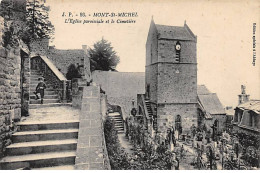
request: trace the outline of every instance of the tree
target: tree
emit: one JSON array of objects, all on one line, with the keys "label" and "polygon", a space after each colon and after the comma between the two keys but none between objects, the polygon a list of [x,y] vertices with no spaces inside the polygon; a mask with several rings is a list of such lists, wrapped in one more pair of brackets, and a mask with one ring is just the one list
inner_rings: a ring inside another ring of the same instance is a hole
[{"label": "tree", "polygon": [[[44,2],[41,0],[29,0],[25,1],[13,0],[2,0],[0,8],[0,16],[4,17],[5,21],[4,36],[4,46],[9,45],[7,44],[13,45],[17,45],[19,40],[21,40],[25,43],[30,47],[30,42],[34,39],[52,38],[54,31],[54,27],[49,20],[49,12],[50,8],[45,6]],[[24,22],[15,22],[14,18],[18,19]]]},{"label": "tree", "polygon": [[67,71],[66,76],[66,77],[68,80],[72,80],[74,78],[79,78],[80,76],[79,72],[75,65],[74,64],[70,64]]},{"label": "tree", "polygon": [[53,37],[54,31],[54,27],[49,20],[49,15],[50,7],[45,6],[44,2],[40,0],[28,0],[26,6],[27,7],[26,14],[26,18],[28,29],[27,27],[26,36],[24,39],[29,36],[30,41],[32,39],[43,38],[47,38],[49,39]]},{"label": "tree", "polygon": [[114,51],[112,45],[111,47],[111,43],[106,40],[103,37],[102,40],[99,41],[94,44],[93,49],[89,48],[88,53],[89,51],[90,61],[91,71],[97,70],[108,71],[110,70],[115,71],[116,66],[117,66],[120,61],[120,59],[117,55],[117,52]]}]

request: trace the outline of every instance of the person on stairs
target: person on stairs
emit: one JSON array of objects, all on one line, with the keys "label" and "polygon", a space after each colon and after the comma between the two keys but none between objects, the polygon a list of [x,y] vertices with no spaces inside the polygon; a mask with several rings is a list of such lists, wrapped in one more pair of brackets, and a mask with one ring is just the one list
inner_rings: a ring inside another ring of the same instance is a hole
[{"label": "person on stairs", "polygon": [[44,82],[43,78],[41,77],[39,78],[38,79],[39,83],[37,84],[36,91],[34,93],[36,96],[36,100],[40,99],[39,98],[38,93],[40,93],[41,99],[41,104],[43,104],[44,92],[44,91],[46,88],[46,84]]}]

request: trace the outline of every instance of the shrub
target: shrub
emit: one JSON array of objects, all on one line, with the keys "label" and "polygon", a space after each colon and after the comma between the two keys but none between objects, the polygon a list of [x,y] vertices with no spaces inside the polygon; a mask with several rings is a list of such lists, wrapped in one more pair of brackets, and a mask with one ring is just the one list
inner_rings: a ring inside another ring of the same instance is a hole
[{"label": "shrub", "polygon": [[67,71],[66,76],[66,77],[68,80],[72,80],[73,78],[77,78],[81,77],[78,70],[74,64],[70,64]]}]

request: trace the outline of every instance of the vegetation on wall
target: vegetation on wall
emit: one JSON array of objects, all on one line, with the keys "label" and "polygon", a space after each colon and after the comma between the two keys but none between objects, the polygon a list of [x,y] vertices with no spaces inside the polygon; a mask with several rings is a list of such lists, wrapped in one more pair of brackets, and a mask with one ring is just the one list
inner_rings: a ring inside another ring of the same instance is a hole
[{"label": "vegetation on wall", "polygon": [[[260,167],[260,160],[259,156],[260,156],[259,150],[260,144],[260,140],[258,135],[249,135],[245,133],[241,132],[239,132],[235,135],[238,137],[239,142],[243,148],[242,149],[242,158],[250,165],[256,167]],[[251,147],[255,148],[255,150],[248,150],[250,146]]]},{"label": "vegetation on wall", "polygon": [[[5,20],[5,25],[3,39],[3,46],[5,47],[8,45],[12,46],[16,46],[19,44],[19,40],[22,40],[30,49],[30,42],[35,39],[52,38],[54,33],[54,27],[51,23],[49,19],[49,12],[50,8],[46,6],[43,1],[37,0],[30,0],[24,1],[25,5],[21,2],[9,0],[2,0],[0,7],[0,14]],[[26,10],[23,6],[25,7],[26,4]]]}]

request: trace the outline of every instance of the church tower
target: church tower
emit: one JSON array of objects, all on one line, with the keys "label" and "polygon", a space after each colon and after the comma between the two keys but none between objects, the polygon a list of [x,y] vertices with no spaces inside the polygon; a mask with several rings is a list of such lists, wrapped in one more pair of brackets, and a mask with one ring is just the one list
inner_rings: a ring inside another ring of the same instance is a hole
[{"label": "church tower", "polygon": [[185,21],[184,26],[173,26],[159,25],[154,23],[152,18],[146,44],[146,68],[145,72],[146,96],[147,101],[149,101],[156,121],[158,132],[162,132],[165,126],[177,128],[177,125],[182,127],[183,132],[188,131],[193,124],[197,127],[197,60],[196,49],[197,37],[192,32]]}]

